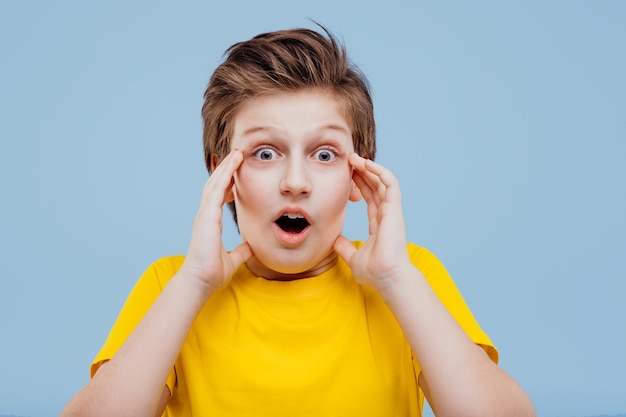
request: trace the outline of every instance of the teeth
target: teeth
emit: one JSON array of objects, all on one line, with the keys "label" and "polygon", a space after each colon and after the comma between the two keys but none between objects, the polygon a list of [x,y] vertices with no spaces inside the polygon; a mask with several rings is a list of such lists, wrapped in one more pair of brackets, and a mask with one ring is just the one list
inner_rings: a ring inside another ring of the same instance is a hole
[{"label": "teeth", "polygon": [[304,218],[304,216],[298,213],[285,213],[285,217],[286,215],[289,219],[293,219]]}]

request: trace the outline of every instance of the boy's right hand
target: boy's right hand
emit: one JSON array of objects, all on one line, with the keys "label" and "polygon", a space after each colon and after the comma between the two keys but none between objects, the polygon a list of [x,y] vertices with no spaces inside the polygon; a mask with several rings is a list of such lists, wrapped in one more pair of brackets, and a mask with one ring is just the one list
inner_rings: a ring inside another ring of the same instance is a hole
[{"label": "boy's right hand", "polygon": [[233,176],[243,160],[242,152],[233,149],[219,164],[214,170],[204,187],[201,200],[200,208],[195,218],[188,252],[180,271],[191,278],[196,279],[201,289],[209,294],[227,283],[238,268],[253,255],[247,242],[242,243],[229,253],[224,247],[222,241],[222,216],[224,204],[232,200]]}]

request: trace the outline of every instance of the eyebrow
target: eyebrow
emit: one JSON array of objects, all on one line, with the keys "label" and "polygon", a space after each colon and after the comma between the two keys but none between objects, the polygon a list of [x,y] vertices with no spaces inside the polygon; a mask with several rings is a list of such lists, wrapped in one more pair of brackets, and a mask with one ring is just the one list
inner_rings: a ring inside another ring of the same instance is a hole
[{"label": "eyebrow", "polygon": [[[270,126],[254,126],[243,131],[241,136],[245,136],[260,132],[264,132],[266,131],[272,133],[276,133],[280,132],[280,130]],[[345,134],[349,134],[349,129],[343,126],[335,124],[328,124],[330,125],[325,125],[317,129],[315,133],[321,133],[327,130],[331,130],[338,131]]]}]

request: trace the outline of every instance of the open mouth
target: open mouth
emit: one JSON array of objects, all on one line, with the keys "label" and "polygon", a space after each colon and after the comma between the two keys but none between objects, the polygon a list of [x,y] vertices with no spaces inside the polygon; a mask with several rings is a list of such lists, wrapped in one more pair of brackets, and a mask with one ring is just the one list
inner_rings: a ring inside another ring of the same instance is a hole
[{"label": "open mouth", "polygon": [[302,232],[305,228],[309,226],[309,222],[300,214],[285,214],[280,217],[276,220],[276,224],[284,231],[291,234],[298,234]]}]

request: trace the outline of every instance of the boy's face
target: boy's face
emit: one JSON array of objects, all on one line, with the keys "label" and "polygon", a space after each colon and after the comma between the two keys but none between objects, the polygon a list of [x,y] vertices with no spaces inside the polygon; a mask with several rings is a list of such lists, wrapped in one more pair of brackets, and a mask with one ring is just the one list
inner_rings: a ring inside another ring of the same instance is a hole
[{"label": "boy's face", "polygon": [[332,248],[335,240],[341,234],[348,200],[358,201],[360,194],[352,180],[352,169],[347,160],[353,149],[351,130],[332,95],[316,90],[304,90],[254,98],[245,102],[235,117],[231,148],[241,150],[245,158],[235,175],[233,192],[237,211],[238,223],[242,237],[250,246],[255,256],[247,263],[254,273],[269,279],[288,279],[316,275],[332,267],[337,257]]}]

